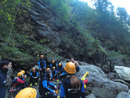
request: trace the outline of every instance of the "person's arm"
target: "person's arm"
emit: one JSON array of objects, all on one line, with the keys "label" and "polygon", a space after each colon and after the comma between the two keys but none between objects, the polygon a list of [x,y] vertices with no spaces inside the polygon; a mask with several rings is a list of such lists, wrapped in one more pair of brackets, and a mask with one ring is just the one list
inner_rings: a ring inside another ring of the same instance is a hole
[{"label": "person's arm", "polygon": [[40,62],[39,60],[38,63],[39,69],[41,69]]},{"label": "person's arm", "polygon": [[30,75],[33,79],[34,77],[31,72]]},{"label": "person's arm", "polygon": [[61,90],[60,94],[60,98],[64,98],[65,96],[65,90],[62,84],[61,85],[60,90]]},{"label": "person's arm", "polygon": [[66,75],[67,73],[65,71],[60,75]]},{"label": "person's arm", "polygon": [[17,84],[18,83],[22,84],[25,83],[25,79],[23,80],[18,78],[17,80]]},{"label": "person's arm", "polygon": [[82,81],[81,93],[81,98],[85,98],[84,91],[85,91],[83,82]]},{"label": "person's arm", "polygon": [[44,60],[44,66],[46,69],[46,62]]},{"label": "person's arm", "polygon": [[57,86],[55,85],[50,82],[49,81],[49,85],[53,87]]},{"label": "person's arm", "polygon": [[39,73],[37,71],[37,79],[39,77]]},{"label": "person's arm", "polygon": [[52,66],[52,64],[50,64],[50,69]]},{"label": "person's arm", "polygon": [[57,71],[55,69],[55,75],[54,76],[58,75],[57,74]]},{"label": "person's arm", "polygon": [[45,88],[51,92],[55,92],[47,86],[47,80],[45,80],[42,82],[43,88]]}]

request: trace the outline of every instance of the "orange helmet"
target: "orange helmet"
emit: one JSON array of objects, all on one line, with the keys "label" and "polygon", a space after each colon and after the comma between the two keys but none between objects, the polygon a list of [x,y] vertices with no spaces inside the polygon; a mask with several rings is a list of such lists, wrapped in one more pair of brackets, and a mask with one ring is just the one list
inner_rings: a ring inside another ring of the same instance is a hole
[{"label": "orange helmet", "polygon": [[45,55],[40,55],[41,58],[45,57],[43,56]]},{"label": "orange helmet", "polygon": [[52,68],[55,69],[55,67]]},{"label": "orange helmet", "polygon": [[24,75],[25,73],[25,71],[23,70],[19,71],[22,72]]},{"label": "orange helmet", "polygon": [[56,61],[52,60],[52,64],[53,63]]},{"label": "orange helmet", "polygon": [[17,72],[17,77],[19,77],[23,75],[22,71],[21,73],[20,71],[18,74]]},{"label": "orange helmet", "polygon": [[50,68],[47,68],[46,71],[50,70]]},{"label": "orange helmet", "polygon": [[72,74],[74,74],[76,72],[76,68],[74,64],[75,63],[69,62],[66,64],[66,68],[65,66],[64,69],[67,73]]},{"label": "orange helmet", "polygon": [[57,65],[61,66],[63,64],[60,63]]},{"label": "orange helmet", "polygon": [[32,68],[33,72],[36,68]]},{"label": "orange helmet", "polygon": [[20,91],[15,97],[16,98],[36,98],[37,93],[36,89],[28,87],[29,88],[25,88]]}]

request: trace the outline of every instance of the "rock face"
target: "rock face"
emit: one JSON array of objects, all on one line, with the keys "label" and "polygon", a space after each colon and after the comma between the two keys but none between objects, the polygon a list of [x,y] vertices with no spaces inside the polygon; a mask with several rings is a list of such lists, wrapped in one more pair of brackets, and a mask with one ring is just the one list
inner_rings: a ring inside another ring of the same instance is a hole
[{"label": "rock face", "polygon": [[97,98],[92,94],[89,95],[84,98]]},{"label": "rock face", "polygon": [[129,89],[128,86],[118,82],[114,82],[114,81],[108,79],[106,75],[100,68],[93,65],[87,65],[85,66],[80,66],[80,72],[76,73],[76,76],[80,78],[82,77],[84,73],[88,71],[89,73],[88,77],[86,77],[88,80],[87,92],[89,95],[89,93],[93,94],[96,98],[104,98],[105,95],[105,98],[116,98],[117,94],[120,92],[125,91],[123,92],[128,92]]},{"label": "rock face", "polygon": [[116,98],[130,98],[130,94],[129,94],[125,92],[122,92],[118,94]]},{"label": "rock face", "polygon": [[115,66],[114,69],[117,73],[121,79],[130,81],[130,68],[129,67],[119,66]]}]

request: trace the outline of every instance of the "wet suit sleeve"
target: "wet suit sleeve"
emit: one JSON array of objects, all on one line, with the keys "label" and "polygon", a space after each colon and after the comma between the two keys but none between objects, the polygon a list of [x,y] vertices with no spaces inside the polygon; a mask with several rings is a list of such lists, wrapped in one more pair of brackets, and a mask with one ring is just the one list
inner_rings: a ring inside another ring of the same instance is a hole
[{"label": "wet suit sleeve", "polygon": [[47,80],[45,80],[42,82],[43,88],[45,88],[51,92],[53,92],[53,90],[48,87],[47,84]]},{"label": "wet suit sleeve", "polygon": [[81,98],[85,98],[84,91],[85,91],[83,82],[82,81],[81,93]]},{"label": "wet suit sleeve", "polygon": [[50,69],[52,66],[52,64],[50,64]]},{"label": "wet suit sleeve", "polygon": [[67,74],[66,73],[65,70],[62,74],[63,75]]},{"label": "wet suit sleeve", "polygon": [[60,90],[61,90],[60,94],[60,98],[64,98],[65,94],[65,90],[62,84],[61,85]]},{"label": "wet suit sleeve", "polygon": [[33,79],[34,77],[31,72],[30,75]]},{"label": "wet suit sleeve", "polygon": [[46,62],[44,60],[44,66],[46,69]]},{"label": "wet suit sleeve", "polygon": [[39,69],[41,69],[40,62],[39,60],[38,63]]},{"label": "wet suit sleeve", "polygon": [[39,73],[37,71],[37,77],[39,77]]}]

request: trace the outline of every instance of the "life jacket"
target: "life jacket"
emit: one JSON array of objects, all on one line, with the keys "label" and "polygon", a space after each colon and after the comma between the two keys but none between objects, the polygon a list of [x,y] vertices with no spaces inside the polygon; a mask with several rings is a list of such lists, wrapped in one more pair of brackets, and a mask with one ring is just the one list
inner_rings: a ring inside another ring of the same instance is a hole
[{"label": "life jacket", "polygon": [[53,77],[56,73],[56,70],[52,70],[52,75]]},{"label": "life jacket", "polygon": [[37,72],[32,72],[32,74],[35,78],[37,76]]},{"label": "life jacket", "polygon": [[72,88],[70,80],[70,78],[65,78],[62,83],[63,87],[64,87],[65,91],[66,98],[80,98],[81,94],[81,89],[83,85],[82,81],[79,79],[81,84],[79,88],[75,88],[77,89]]},{"label": "life jacket", "polygon": [[43,69],[45,65],[44,64],[45,60],[44,62],[44,59],[40,59],[39,62],[40,60],[40,67]]}]

